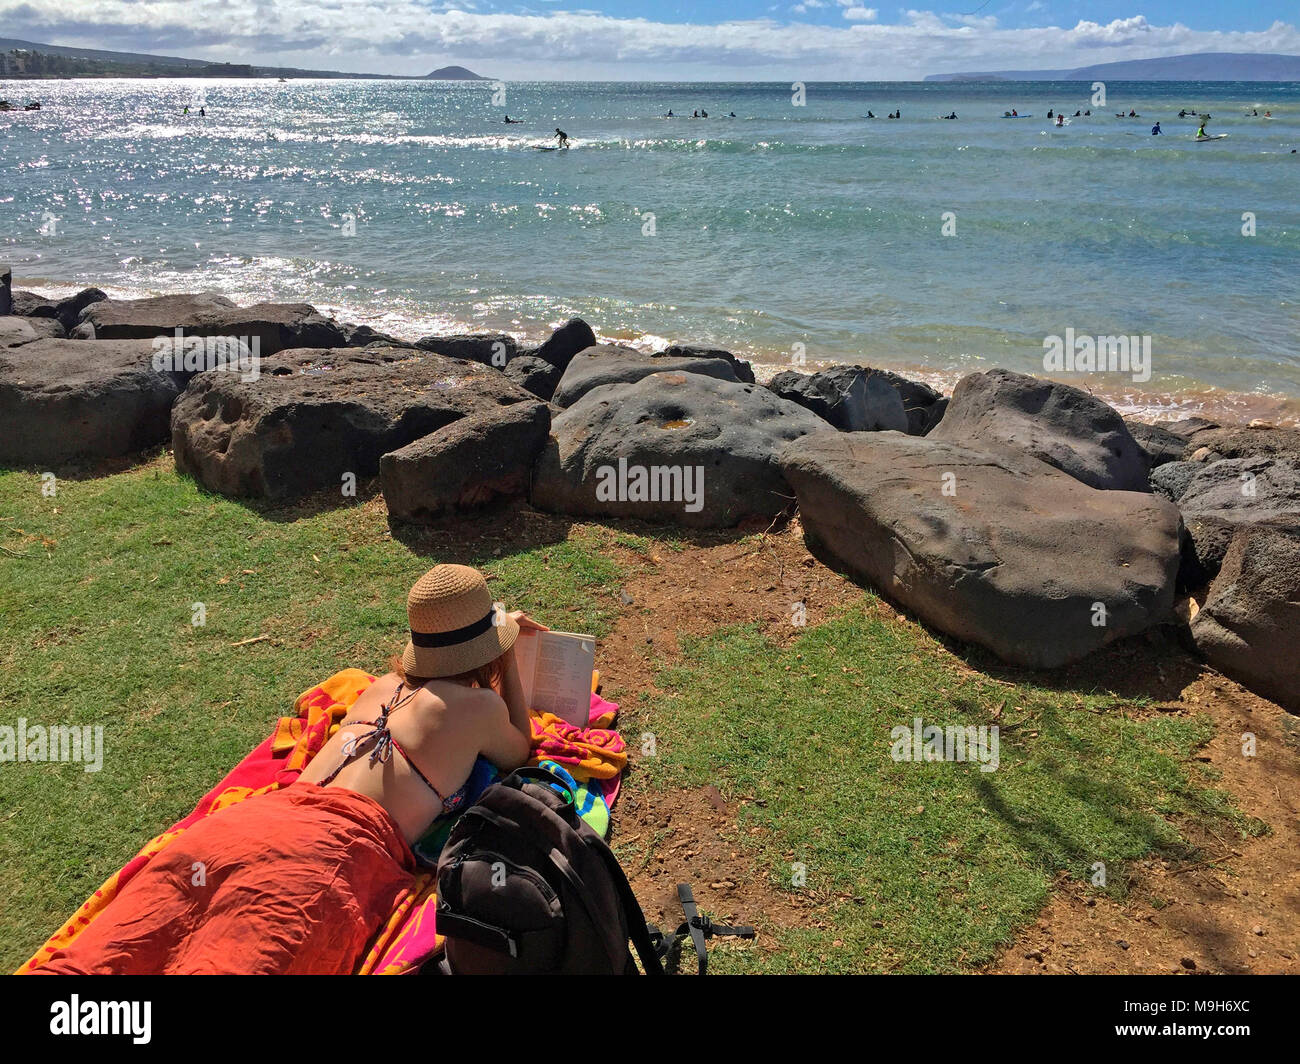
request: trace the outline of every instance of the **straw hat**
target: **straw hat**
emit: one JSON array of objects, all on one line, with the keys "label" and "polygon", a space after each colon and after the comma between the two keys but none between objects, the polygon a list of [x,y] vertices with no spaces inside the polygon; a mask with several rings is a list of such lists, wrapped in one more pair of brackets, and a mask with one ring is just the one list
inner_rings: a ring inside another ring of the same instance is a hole
[{"label": "straw hat", "polygon": [[428,571],[413,586],[408,596],[408,614],[411,636],[401,659],[404,671],[410,676],[436,678],[457,675],[488,664],[513,646],[519,630],[517,623],[503,612],[497,613],[484,577],[475,569],[467,566],[442,564]]}]

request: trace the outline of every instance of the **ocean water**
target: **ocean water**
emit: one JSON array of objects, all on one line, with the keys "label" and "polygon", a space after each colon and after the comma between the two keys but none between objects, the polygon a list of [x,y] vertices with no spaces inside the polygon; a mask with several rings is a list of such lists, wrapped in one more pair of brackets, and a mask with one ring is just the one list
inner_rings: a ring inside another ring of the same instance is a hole
[{"label": "ocean water", "polygon": [[[407,338],[450,329],[499,329],[534,339],[571,314],[585,317],[603,337],[650,348],[681,341],[725,347],[774,369],[850,361],[899,369],[948,386],[965,372],[997,365],[1042,374],[1045,337],[1066,333],[1149,337],[1150,380],[1119,372],[1070,377],[1129,410],[1160,416],[1199,410],[1281,420],[1300,418],[1300,153],[1300,84],[1109,82],[1105,107],[1092,105],[1089,83],[809,84],[801,107],[788,84],[508,83],[503,108],[490,83],[161,79],[0,83],[0,98],[43,101],[42,111],[0,114],[0,255],[21,283],[52,292],[93,283],[121,296],[212,289],[238,300],[301,300]],[[1218,142],[1195,143],[1195,120],[1177,118],[1179,108],[1211,113]],[[543,152],[558,125],[573,138],[569,152]],[[1056,130],[1044,113],[1093,110]],[[1011,107],[1033,118],[1001,119]]]}]

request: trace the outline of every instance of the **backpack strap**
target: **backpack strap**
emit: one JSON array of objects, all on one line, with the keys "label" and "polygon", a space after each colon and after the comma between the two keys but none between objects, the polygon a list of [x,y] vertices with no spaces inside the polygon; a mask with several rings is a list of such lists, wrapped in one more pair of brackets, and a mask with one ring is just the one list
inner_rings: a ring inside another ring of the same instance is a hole
[{"label": "backpack strap", "polygon": [[677,892],[684,914],[687,918],[665,942],[661,933],[660,953],[666,958],[666,965],[670,973],[675,973],[679,961],[682,942],[689,937],[695,949],[699,975],[707,974],[708,957],[706,943],[708,939],[720,936],[753,939],[757,933],[753,927],[715,924],[709,917],[699,914],[690,884],[678,884]]},{"label": "backpack strap", "polygon": [[602,845],[600,851],[607,864],[614,885],[628,918],[629,935],[639,957],[646,975],[666,975],[662,959],[665,951],[662,942],[662,935],[657,942],[646,921],[643,911],[632,890],[620,863],[607,845]]}]

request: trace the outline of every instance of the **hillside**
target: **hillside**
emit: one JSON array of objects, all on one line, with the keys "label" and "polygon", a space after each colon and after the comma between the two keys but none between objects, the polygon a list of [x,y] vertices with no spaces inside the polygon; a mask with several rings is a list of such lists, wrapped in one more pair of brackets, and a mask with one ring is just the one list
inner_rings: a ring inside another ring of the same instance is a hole
[{"label": "hillside", "polygon": [[452,65],[435,70],[425,76],[425,80],[492,80],[486,77],[477,74],[461,66]]},{"label": "hillside", "polygon": [[978,81],[1001,80],[1035,81],[1100,80],[1161,81],[1300,81],[1300,56],[1245,53],[1199,53],[1150,59],[1118,61],[1063,70],[1033,70],[934,74],[926,77],[925,81]]},{"label": "hillside", "polygon": [[407,80],[401,76],[251,65],[235,62],[224,63],[207,60],[46,44],[16,39],[0,38],[0,78],[128,77],[275,77]]}]

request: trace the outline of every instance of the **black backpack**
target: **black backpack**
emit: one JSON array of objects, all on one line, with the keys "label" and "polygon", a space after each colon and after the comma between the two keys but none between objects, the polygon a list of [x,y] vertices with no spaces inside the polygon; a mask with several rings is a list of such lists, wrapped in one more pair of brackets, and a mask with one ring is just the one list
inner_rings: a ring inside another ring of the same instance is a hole
[{"label": "black backpack", "polygon": [[447,943],[439,971],[448,974],[638,974],[628,943],[633,945],[646,975],[675,971],[683,941],[689,937],[696,949],[700,975],[707,969],[706,940],[719,934],[754,938],[753,928],[717,926],[698,914],[689,885],[677,887],[687,920],[669,937],[648,925],[622,870],[605,841],[580,818],[567,787],[557,777],[541,768],[524,768],[488,788],[455,824],[439,859],[436,927]]}]

